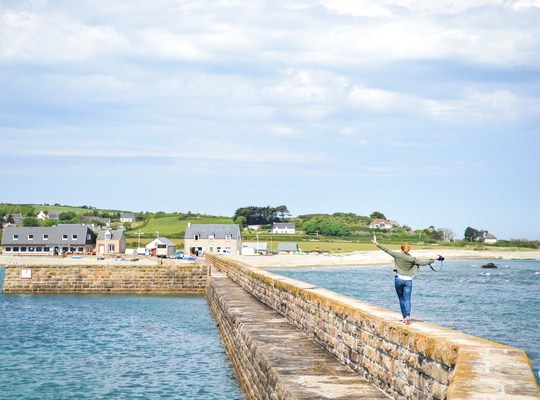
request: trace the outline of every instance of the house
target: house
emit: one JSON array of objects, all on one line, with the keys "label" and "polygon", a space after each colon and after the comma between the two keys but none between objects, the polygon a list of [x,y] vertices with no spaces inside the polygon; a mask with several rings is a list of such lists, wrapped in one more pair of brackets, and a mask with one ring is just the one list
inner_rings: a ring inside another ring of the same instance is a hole
[{"label": "house", "polygon": [[43,211],[40,211],[36,217],[38,221],[43,221],[48,218],[47,214]]},{"label": "house", "polygon": [[295,224],[293,223],[273,223],[272,232],[272,233],[277,234],[292,234],[296,233],[295,228]]},{"label": "house", "polygon": [[241,255],[252,255],[261,254],[266,255],[269,253],[268,244],[267,242],[243,242],[241,246]]},{"label": "house", "polygon": [[398,225],[395,221],[390,221],[383,219],[375,219],[370,223],[368,227],[371,229],[390,229]]},{"label": "house", "polygon": [[87,216],[83,217],[80,217],[81,222],[83,222],[89,225],[96,226],[99,228],[95,230],[97,230],[102,226],[108,228],[111,226],[111,219],[109,218],[103,218],[95,216]]},{"label": "house", "polygon": [[17,214],[12,214],[13,220],[13,225],[17,226],[21,226],[23,224],[24,218],[21,213]]},{"label": "house", "polygon": [[285,255],[298,254],[302,251],[298,248],[298,243],[288,242],[279,242],[278,245],[278,250],[277,248],[278,255]]},{"label": "house", "polygon": [[235,224],[191,224],[189,223],[185,233],[184,242],[184,249],[187,254],[201,255],[206,252],[213,253],[227,253],[236,255],[240,253],[241,245],[241,237],[239,225]]},{"label": "house", "polygon": [[122,212],[120,216],[120,221],[123,222],[128,222],[130,223],[135,222],[135,218],[134,213],[130,212]]},{"label": "house", "polygon": [[51,227],[20,227],[10,226],[5,228],[3,234],[1,243],[4,254],[23,255],[56,255],[64,253],[70,253],[79,254],[90,253],[94,250],[96,242],[96,236],[92,230],[87,225],[69,224],[61,224]]},{"label": "house", "polygon": [[158,237],[152,241],[145,246],[146,249],[150,251],[153,256],[163,257],[168,258],[173,258],[175,257],[177,245],[168,239],[164,237]]},{"label": "house", "polygon": [[497,238],[493,234],[489,233],[488,232],[484,239],[484,243],[487,244],[493,244],[497,243]]},{"label": "house", "polygon": [[60,212],[54,211],[50,211],[48,214],[48,218],[50,219],[59,220],[59,218]]},{"label": "house", "polygon": [[126,249],[126,239],[123,229],[112,230],[114,229],[102,229],[98,234],[96,242],[96,254],[124,254]]}]

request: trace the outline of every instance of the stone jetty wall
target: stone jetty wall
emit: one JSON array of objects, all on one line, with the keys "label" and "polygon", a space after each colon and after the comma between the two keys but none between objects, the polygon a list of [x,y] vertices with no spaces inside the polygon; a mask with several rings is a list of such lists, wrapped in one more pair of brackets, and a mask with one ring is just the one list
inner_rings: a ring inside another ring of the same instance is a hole
[{"label": "stone jetty wall", "polygon": [[6,293],[88,293],[151,294],[204,293],[207,279],[207,265],[198,265],[193,263],[178,265],[138,265],[134,264],[116,265],[38,266],[10,266],[6,267],[2,291]]},{"label": "stone jetty wall", "polygon": [[[417,320],[412,325],[404,325],[398,313],[340,295],[334,292],[252,267],[234,260],[207,254],[206,258],[209,263],[223,272],[263,303],[271,307],[312,337],[324,348],[363,377],[371,382],[393,398],[422,399],[539,399],[539,393],[529,360],[524,351]],[[257,356],[257,349],[250,349],[255,360]],[[234,343],[232,335],[228,340]]]}]

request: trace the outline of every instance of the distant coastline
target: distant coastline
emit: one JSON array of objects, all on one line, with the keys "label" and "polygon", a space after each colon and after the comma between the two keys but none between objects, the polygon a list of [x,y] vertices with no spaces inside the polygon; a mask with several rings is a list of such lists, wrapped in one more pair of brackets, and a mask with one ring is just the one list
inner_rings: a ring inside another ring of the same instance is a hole
[{"label": "distant coastline", "polygon": [[[296,255],[252,256],[230,256],[235,259],[255,267],[262,268],[291,268],[314,267],[370,266],[379,265],[389,265],[392,260],[390,256],[379,250],[361,251],[339,254],[317,254],[315,253]],[[415,250],[413,249],[410,254],[420,257],[434,257],[438,254],[442,254],[446,260],[464,260],[468,259],[475,260],[540,260],[540,250],[474,250],[452,249]]]},{"label": "distant coastline", "polygon": [[[322,254],[312,253],[292,255],[252,256],[242,256],[236,255],[226,256],[258,268],[290,268],[313,267],[328,267],[390,265],[392,258],[380,250],[371,250],[337,254]],[[141,265],[156,265],[161,259],[142,257],[137,261],[130,261],[130,257],[108,258],[104,260],[99,260],[94,256],[83,256],[79,259],[42,256],[38,257],[30,256],[16,256],[0,255],[0,267],[13,266],[60,265],[103,265],[118,266]],[[414,250],[410,254],[420,257],[434,257],[438,254],[442,254],[446,260],[494,260],[496,265],[496,260],[540,260],[540,250],[474,250],[452,249]],[[190,263],[194,262],[164,258],[163,262],[172,265]]]}]

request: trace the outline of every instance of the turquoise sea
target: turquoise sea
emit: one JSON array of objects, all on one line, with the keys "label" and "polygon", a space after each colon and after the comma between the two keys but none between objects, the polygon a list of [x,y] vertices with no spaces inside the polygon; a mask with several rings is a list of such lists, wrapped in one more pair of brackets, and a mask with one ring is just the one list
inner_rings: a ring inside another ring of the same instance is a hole
[{"label": "turquoise sea", "polygon": [[[0,294],[0,399],[42,400],[47,399],[142,399],[245,399],[236,379],[205,298],[200,296],[58,295],[30,295]],[[0,283],[5,271],[0,267]]]},{"label": "turquoise sea", "polygon": [[[428,267],[422,267],[422,273],[414,279],[412,297],[412,317],[420,319],[525,350],[531,360],[537,381],[540,385],[540,260],[524,261],[444,261],[441,272],[434,272]],[[391,266],[382,267],[317,268],[285,270],[281,269],[272,272],[306,282],[355,298],[399,312],[399,306],[393,283],[393,274]],[[498,269],[484,269],[480,267],[488,262],[494,262]],[[434,267],[437,271],[441,265],[437,262]]]}]

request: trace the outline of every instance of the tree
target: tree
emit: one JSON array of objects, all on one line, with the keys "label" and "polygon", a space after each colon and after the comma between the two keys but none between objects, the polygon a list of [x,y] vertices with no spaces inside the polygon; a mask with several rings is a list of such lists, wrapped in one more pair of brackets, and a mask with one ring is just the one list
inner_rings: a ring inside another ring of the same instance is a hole
[{"label": "tree", "polygon": [[382,219],[386,220],[386,218],[384,214],[380,212],[376,211],[375,211],[370,214],[370,216],[371,220],[378,219]]},{"label": "tree", "polygon": [[277,207],[276,206],[275,210],[277,214],[283,222],[286,216],[290,216],[291,215],[286,205],[281,205]]},{"label": "tree", "polygon": [[57,221],[54,219],[45,219],[45,220],[40,222],[40,226],[47,227],[51,227],[57,225],[58,221]]},{"label": "tree", "polygon": [[236,220],[240,216],[246,217],[246,225],[269,225],[280,220],[278,216],[278,211],[283,216],[288,213],[287,206],[272,207],[268,206],[264,207],[247,206],[249,207],[242,207],[236,210],[232,220]]},{"label": "tree", "polygon": [[464,236],[465,240],[467,240],[471,242],[476,241],[480,241],[484,239],[487,234],[487,230],[478,230],[474,228],[468,226],[465,230]]},{"label": "tree", "polygon": [[442,228],[438,229],[440,230],[443,236],[443,238],[442,240],[446,241],[450,241],[454,239],[455,238],[455,234],[453,230],[449,228]]},{"label": "tree", "polygon": [[21,224],[25,227],[35,227],[39,226],[39,221],[34,217],[27,217],[23,219],[23,224]]},{"label": "tree", "polygon": [[238,224],[240,228],[240,229],[244,229],[246,226],[246,218],[243,216],[238,216],[235,220],[234,218],[234,223]]},{"label": "tree", "polygon": [[76,213],[72,211],[67,211],[69,212],[61,212],[59,215],[59,220],[61,221],[65,221],[72,220],[76,219],[77,215]]}]

